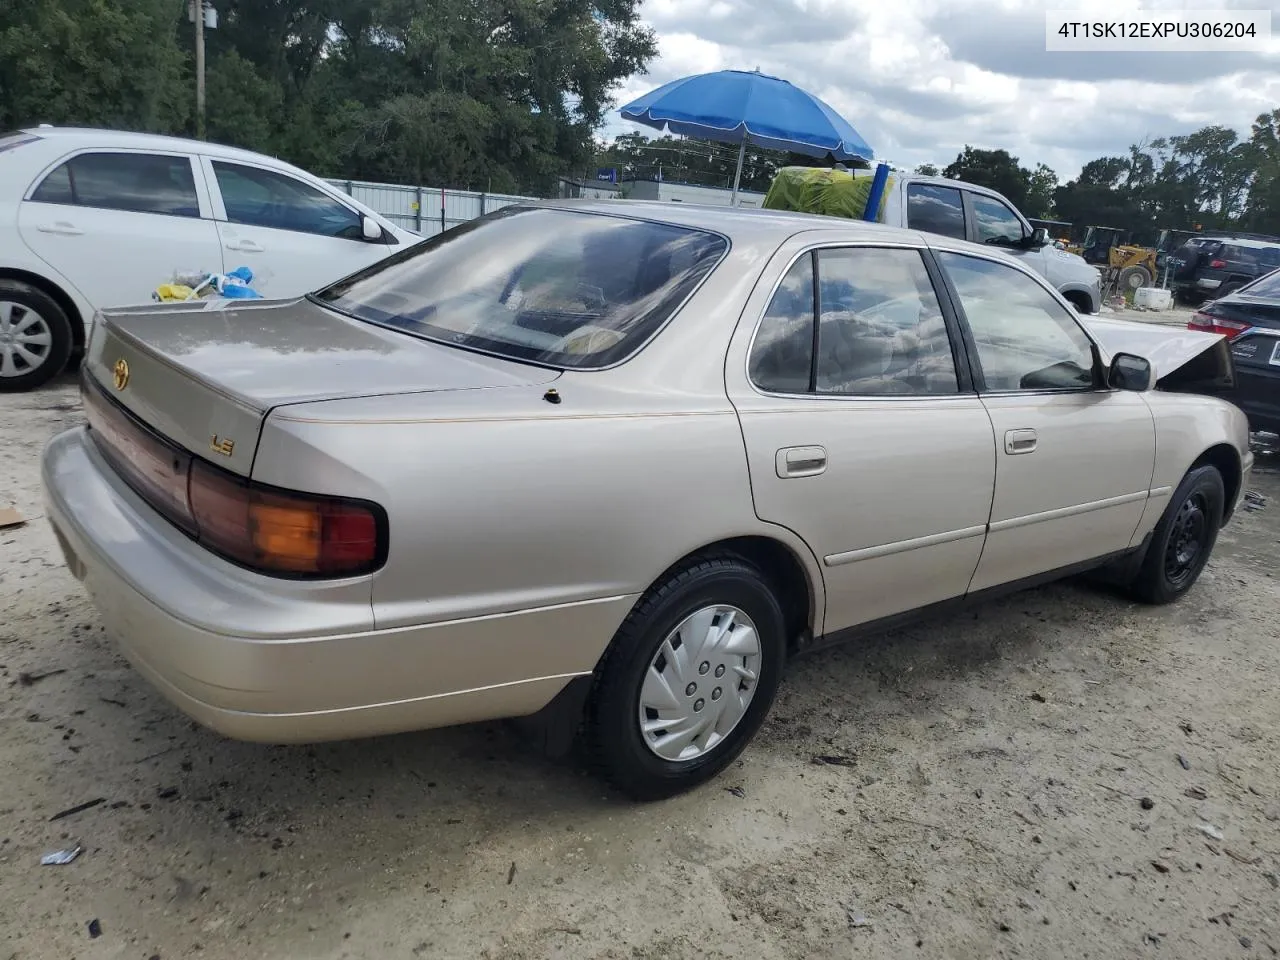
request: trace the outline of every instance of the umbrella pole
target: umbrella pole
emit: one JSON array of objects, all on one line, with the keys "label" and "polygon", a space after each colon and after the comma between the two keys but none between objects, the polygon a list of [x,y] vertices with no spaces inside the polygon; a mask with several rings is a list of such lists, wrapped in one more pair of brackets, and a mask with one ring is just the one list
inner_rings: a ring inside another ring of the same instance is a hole
[{"label": "umbrella pole", "polygon": [[745,134],[740,144],[740,148],[738,156],[733,189],[731,199],[731,206],[736,207],[741,174],[744,161],[746,139]]}]

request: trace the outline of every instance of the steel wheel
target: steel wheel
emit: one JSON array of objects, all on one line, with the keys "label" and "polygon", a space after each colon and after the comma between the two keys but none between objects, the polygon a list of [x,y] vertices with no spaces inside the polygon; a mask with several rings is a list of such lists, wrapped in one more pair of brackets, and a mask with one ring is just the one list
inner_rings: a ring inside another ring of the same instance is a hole
[{"label": "steel wheel", "polygon": [[54,338],[49,322],[36,310],[24,304],[8,300],[0,300],[0,378],[14,378],[28,375],[46,362],[53,348]]},{"label": "steel wheel", "polygon": [[705,606],[684,619],[661,643],[644,676],[639,699],[638,721],[643,741],[655,755],[666,761],[692,761],[716,749],[743,719],[754,697],[760,668],[761,642],[755,625],[745,612],[730,605]]},{"label": "steel wheel", "polygon": [[1207,543],[1209,506],[1204,493],[1197,491],[1184,501],[1173,518],[1164,556],[1164,574],[1173,588],[1180,588],[1198,569],[1198,563]]}]

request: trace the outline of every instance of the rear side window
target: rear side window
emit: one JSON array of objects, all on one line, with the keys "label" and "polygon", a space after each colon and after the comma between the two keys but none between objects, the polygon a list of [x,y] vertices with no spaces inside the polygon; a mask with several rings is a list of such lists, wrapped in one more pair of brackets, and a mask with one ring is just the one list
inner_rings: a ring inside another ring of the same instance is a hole
[{"label": "rear side window", "polygon": [[518,360],[569,368],[596,368],[622,361],[638,351],[667,321],[728,250],[727,240],[700,230],[609,215],[513,206],[439,234],[318,293],[315,297],[346,314],[423,337]]},{"label": "rear side window", "polygon": [[1228,244],[1223,246],[1217,257],[1230,263],[1228,264],[1250,266],[1255,265],[1257,261],[1256,251],[1248,248]]},{"label": "rear side window", "polygon": [[781,393],[805,393],[811,389],[815,307],[813,256],[807,253],[792,266],[774,294],[757,331],[749,359],[749,375],[752,382],[765,391]]},{"label": "rear side window", "polygon": [[908,224],[910,228],[965,240],[964,214],[961,194],[958,189],[927,184],[909,184],[908,189]]},{"label": "rear side window", "polygon": [[199,217],[199,205],[189,157],[136,153],[88,153],[74,157],[50,173],[32,193],[32,201],[68,204],[114,210],[192,217]]},{"label": "rear side window", "polygon": [[253,167],[214,160],[213,167],[229,222],[356,240],[362,240],[362,218],[355,211],[314,187],[288,175]]}]

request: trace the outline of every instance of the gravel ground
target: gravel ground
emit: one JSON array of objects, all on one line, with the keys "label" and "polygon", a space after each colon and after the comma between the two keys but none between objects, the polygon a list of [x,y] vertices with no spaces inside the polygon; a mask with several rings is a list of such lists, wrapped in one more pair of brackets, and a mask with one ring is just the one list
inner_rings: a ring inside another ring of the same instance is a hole
[{"label": "gravel ground", "polygon": [[[61,566],[39,499],[37,459],[44,440],[80,417],[72,382],[33,393],[0,397],[0,491],[32,520],[0,538],[0,960],[39,958],[576,958],[991,958],[1274,957],[1280,949],[1280,729],[1276,561],[1280,554],[1280,470],[1265,456],[1252,485],[1272,501],[1232,522],[1198,588],[1174,608],[1149,609],[1078,583],[1060,584],[795,664],[763,734],[725,776],[693,794],[653,806],[630,806],[575,767],[537,761],[501,726],[482,726],[303,749],[236,744],[193,726],[134,675],[106,637],[77,584]],[[70,866],[39,866],[40,855],[79,840],[85,852]],[[51,821],[58,811],[102,798],[87,810]]]}]

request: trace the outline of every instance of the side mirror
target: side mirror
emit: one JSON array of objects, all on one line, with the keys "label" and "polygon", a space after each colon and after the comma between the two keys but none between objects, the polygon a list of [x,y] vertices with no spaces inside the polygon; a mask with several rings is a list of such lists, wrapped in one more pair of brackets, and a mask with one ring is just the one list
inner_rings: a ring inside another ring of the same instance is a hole
[{"label": "side mirror", "polygon": [[1028,245],[1037,249],[1049,245],[1051,241],[1047,228],[1041,227],[1037,227],[1033,229]]},{"label": "side mirror", "polygon": [[1118,353],[1113,356],[1108,375],[1108,385],[1115,389],[1141,392],[1149,389],[1151,385],[1152,371],[1150,362],[1144,358],[1129,353]]},{"label": "side mirror", "polygon": [[362,229],[362,236],[364,240],[372,242],[381,241],[384,235],[383,230],[379,223],[367,215],[362,217],[361,225]]}]

